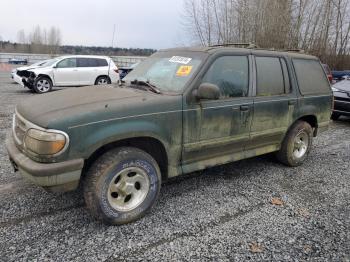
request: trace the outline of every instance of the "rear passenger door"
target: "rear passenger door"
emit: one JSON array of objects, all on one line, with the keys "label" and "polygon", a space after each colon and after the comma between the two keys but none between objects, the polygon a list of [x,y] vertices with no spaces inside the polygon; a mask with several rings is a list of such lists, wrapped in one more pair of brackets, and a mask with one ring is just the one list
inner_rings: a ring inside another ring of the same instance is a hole
[{"label": "rear passenger door", "polygon": [[78,64],[80,79],[80,85],[94,85],[96,80],[98,76],[104,75],[108,75],[108,64],[106,60],[107,59],[91,58],[78,58]]},{"label": "rear passenger door", "polygon": [[255,71],[256,86],[255,84],[254,110],[250,136],[250,141],[246,149],[247,157],[253,156],[278,150],[291,121],[297,100],[295,93],[291,90],[290,77],[286,60],[282,57],[273,56],[269,57],[265,56],[255,56]]}]

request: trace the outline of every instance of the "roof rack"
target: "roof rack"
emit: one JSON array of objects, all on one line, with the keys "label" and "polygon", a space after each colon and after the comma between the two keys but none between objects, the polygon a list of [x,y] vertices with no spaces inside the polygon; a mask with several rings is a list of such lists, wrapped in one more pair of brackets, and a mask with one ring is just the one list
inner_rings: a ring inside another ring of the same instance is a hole
[{"label": "roof rack", "polygon": [[282,50],[288,52],[292,52],[305,53],[305,50],[296,48],[294,49],[290,49]]},{"label": "roof rack", "polygon": [[215,47],[230,46],[241,47],[248,48],[252,49],[257,48],[259,47],[255,44],[253,43],[224,43],[226,44],[221,44],[211,45],[208,47]]}]

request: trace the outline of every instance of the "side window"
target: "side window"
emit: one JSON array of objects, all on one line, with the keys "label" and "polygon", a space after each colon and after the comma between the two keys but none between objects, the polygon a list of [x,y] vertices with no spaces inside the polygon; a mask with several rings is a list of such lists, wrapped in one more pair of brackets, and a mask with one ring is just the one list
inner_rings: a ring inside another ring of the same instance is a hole
[{"label": "side window", "polygon": [[76,67],[76,58],[69,58],[65,59],[61,61],[57,64],[57,68],[71,68]]},{"label": "side window", "polygon": [[256,57],[257,77],[257,96],[267,96],[280,95],[285,93],[284,80],[281,65],[280,59],[277,57]]},{"label": "side window", "polygon": [[99,67],[108,66],[108,64],[106,60],[105,59],[91,58],[79,58],[77,59],[78,63],[78,67]]},{"label": "side window", "polygon": [[89,63],[89,67],[98,67],[98,59],[92,58],[88,58]]},{"label": "side window", "polygon": [[300,90],[303,95],[308,94],[330,93],[331,92],[328,80],[321,65],[318,60],[300,59],[293,59],[293,63],[295,70]]},{"label": "side window", "polygon": [[202,81],[203,84],[204,82],[214,84],[218,86],[220,90],[220,98],[222,99],[232,97],[243,97],[248,95],[249,77],[249,73],[248,56],[223,56],[214,61],[205,75]]},{"label": "side window", "polygon": [[107,59],[96,59],[97,61],[97,66],[104,67],[104,66],[108,66],[108,64],[106,60]]},{"label": "side window", "polygon": [[77,61],[78,67],[88,67],[89,65],[88,59],[86,58],[77,58]]}]

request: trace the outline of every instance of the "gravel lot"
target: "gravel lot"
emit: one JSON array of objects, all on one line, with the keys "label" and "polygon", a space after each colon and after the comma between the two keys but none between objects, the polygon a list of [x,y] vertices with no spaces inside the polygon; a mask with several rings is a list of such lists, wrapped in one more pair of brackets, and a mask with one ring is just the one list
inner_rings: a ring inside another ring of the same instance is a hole
[{"label": "gravel lot", "polygon": [[22,179],[18,173],[14,173],[8,160],[4,144],[5,135],[10,130],[12,114],[16,103],[34,94],[11,82],[8,72],[0,72],[0,222],[0,261],[68,261],[105,260],[109,261],[130,260],[150,260],[154,261],[175,260],[218,260],[222,261],[235,260],[268,260],[301,261],[306,260],[329,261],[350,261],[350,120],[344,118],[337,122],[332,123],[330,130],[324,133],[314,140],[314,147],[311,154],[303,166],[296,168],[289,168],[280,164],[270,155],[254,158],[215,168],[170,181],[163,185],[158,203],[151,213],[144,218],[132,224],[121,226],[109,227],[93,220],[85,209],[81,192],[50,194]]}]

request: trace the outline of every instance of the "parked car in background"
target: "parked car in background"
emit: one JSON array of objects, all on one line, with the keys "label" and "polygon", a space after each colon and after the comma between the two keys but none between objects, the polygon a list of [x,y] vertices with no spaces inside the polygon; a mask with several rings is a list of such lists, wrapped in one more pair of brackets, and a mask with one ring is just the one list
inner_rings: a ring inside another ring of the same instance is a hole
[{"label": "parked car in background", "polygon": [[346,75],[343,80],[336,83],[332,86],[333,93],[334,97],[334,107],[333,112],[331,117],[333,120],[337,120],[340,116],[344,115],[345,116],[350,116],[350,73],[347,77]]},{"label": "parked car in background", "polygon": [[16,68],[11,71],[11,78],[14,79],[17,73],[17,71],[20,71],[32,69],[42,66],[49,61],[51,60],[43,60],[45,61],[40,61],[36,63],[34,63],[28,66],[24,66]]},{"label": "parked car in background", "polygon": [[330,69],[328,65],[326,64],[322,64],[323,67],[326,73],[328,79],[331,84],[333,80],[333,77]]},{"label": "parked car in background", "polygon": [[136,63],[135,63],[129,66],[121,67],[119,67],[119,72],[120,78],[121,80],[136,67],[139,63],[140,62]]},{"label": "parked car in background", "polygon": [[344,79],[344,77],[349,76],[350,76],[350,70],[346,70],[342,71],[332,71],[333,80],[338,81],[340,81]]},{"label": "parked car in background", "polygon": [[9,59],[8,63],[11,64],[17,64],[26,65],[28,64],[28,60],[27,59],[19,58],[13,58]]},{"label": "parked car in background", "polygon": [[83,56],[62,56],[51,60],[43,66],[32,69],[17,71],[16,75],[20,77],[22,85],[31,89],[38,93],[45,93],[51,91],[53,86],[73,86],[96,85],[102,85],[116,83],[119,81],[119,76],[118,69],[111,58],[102,56]]},{"label": "parked car in background", "polygon": [[81,183],[87,207],[95,217],[109,224],[125,224],[140,218],[148,212],[155,203],[163,180],[218,165],[273,152],[283,164],[294,167],[303,164],[311,149],[313,138],[329,127],[333,97],[330,85],[318,58],[304,54],[217,46],[197,48],[180,48],[160,51],[150,56],[125,77],[122,86],[114,88],[104,88],[88,87],[64,90],[60,92],[30,98],[17,105],[14,116],[12,135],[7,138],[6,145],[12,164],[23,176],[51,191],[62,191],[75,190]]}]

